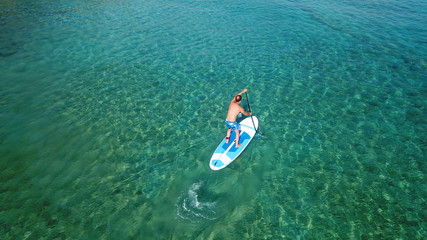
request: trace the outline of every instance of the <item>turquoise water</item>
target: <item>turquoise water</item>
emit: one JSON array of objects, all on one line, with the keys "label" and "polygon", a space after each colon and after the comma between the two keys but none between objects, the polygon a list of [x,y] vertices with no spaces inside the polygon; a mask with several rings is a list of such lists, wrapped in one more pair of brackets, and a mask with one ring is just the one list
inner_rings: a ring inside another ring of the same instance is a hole
[{"label": "turquoise water", "polygon": [[[156,0],[56,1],[0,0],[0,239],[422,239],[426,237],[427,63],[427,1],[406,1],[255,0],[220,1]],[[252,112],[259,118],[263,140],[254,139],[242,155],[226,169],[216,172],[209,170],[209,159],[226,132],[224,121],[229,101],[244,88],[248,88]]]}]

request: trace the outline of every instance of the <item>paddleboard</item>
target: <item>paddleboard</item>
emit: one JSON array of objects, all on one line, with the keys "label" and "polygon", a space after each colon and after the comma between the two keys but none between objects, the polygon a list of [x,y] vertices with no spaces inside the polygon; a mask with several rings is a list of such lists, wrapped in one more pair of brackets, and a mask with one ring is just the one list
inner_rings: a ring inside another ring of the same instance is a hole
[{"label": "paddleboard", "polygon": [[219,170],[224,168],[236,159],[244,150],[248,145],[254,136],[258,127],[258,120],[256,116],[252,116],[252,120],[250,116],[242,120],[239,124],[239,128],[240,136],[239,143],[242,144],[239,148],[236,148],[235,145],[236,136],[235,131],[231,132],[229,143],[227,144],[225,138],[223,139],[213,154],[210,161],[210,168],[213,170]]}]

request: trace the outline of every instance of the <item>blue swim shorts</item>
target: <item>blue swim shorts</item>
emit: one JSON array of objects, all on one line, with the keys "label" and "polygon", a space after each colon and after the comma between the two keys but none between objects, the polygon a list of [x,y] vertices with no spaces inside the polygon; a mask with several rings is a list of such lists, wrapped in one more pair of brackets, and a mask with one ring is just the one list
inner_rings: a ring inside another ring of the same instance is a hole
[{"label": "blue swim shorts", "polygon": [[226,124],[228,129],[230,129],[230,128],[235,131],[236,130],[240,129],[239,128],[239,124],[235,121],[233,122],[226,120],[225,119],[225,124]]}]

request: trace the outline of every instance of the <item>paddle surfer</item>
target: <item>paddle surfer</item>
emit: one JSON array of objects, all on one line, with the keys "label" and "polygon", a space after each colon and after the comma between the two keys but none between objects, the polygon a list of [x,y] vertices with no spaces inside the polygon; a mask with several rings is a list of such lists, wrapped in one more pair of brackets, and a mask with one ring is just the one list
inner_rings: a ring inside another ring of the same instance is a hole
[{"label": "paddle surfer", "polygon": [[247,116],[253,114],[245,112],[244,108],[239,105],[242,99],[241,93],[242,94],[248,91],[245,88],[244,90],[235,96],[231,101],[229,107],[227,116],[225,122],[227,126],[228,130],[227,129],[226,143],[228,144],[232,130],[234,130],[236,134],[236,148],[240,147],[242,145],[237,143],[239,143],[240,134],[239,131],[239,125],[236,121],[236,117],[240,112]]}]

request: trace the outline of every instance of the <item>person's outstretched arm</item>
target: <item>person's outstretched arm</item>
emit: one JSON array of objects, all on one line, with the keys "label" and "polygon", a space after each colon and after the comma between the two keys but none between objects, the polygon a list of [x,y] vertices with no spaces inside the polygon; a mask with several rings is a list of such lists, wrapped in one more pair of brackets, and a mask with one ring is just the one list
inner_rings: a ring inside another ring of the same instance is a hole
[{"label": "person's outstretched arm", "polygon": [[247,92],[247,89],[244,89],[243,91],[236,95],[241,95],[246,92]]}]

